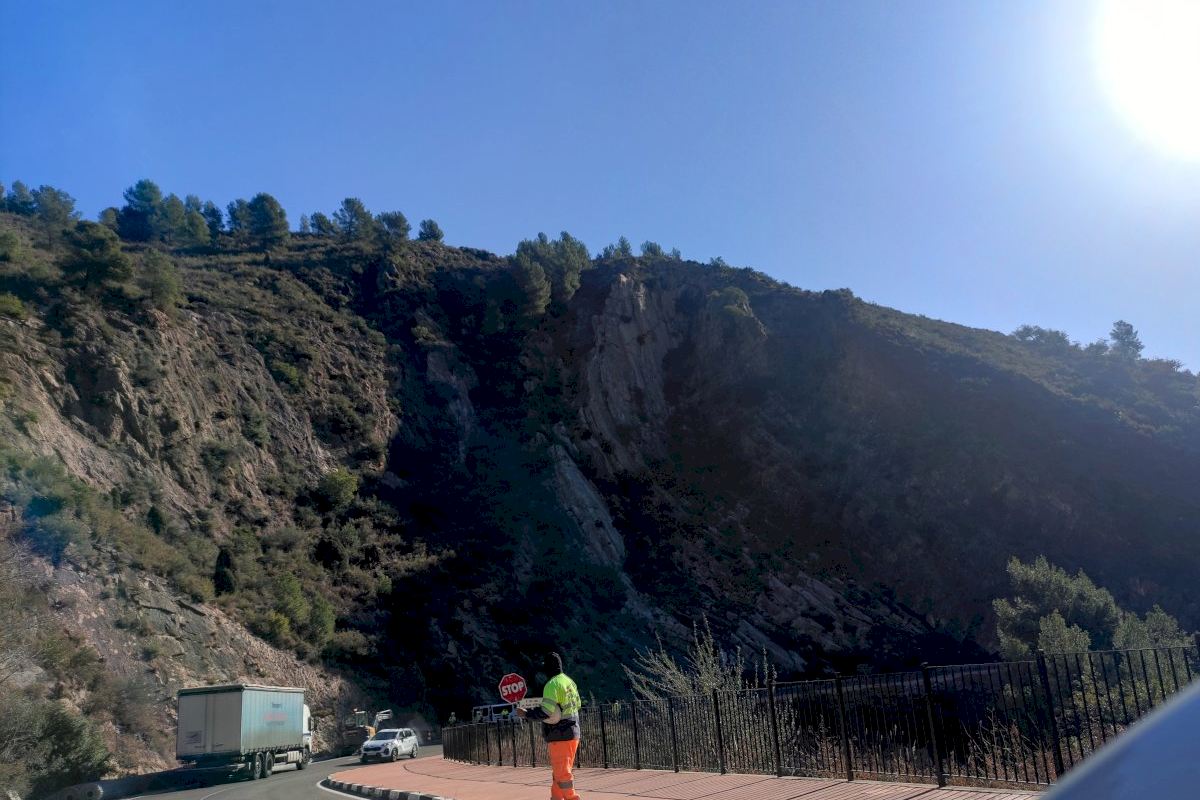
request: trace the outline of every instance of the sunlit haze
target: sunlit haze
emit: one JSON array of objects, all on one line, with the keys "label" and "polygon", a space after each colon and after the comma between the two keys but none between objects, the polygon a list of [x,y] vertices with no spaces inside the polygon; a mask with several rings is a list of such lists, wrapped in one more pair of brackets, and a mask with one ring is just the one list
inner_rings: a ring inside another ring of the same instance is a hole
[{"label": "sunlit haze", "polygon": [[1097,24],[1096,56],[1099,74],[1114,103],[1137,131],[1173,155],[1200,160],[1200,3],[1180,0],[1112,0],[1103,5]]}]

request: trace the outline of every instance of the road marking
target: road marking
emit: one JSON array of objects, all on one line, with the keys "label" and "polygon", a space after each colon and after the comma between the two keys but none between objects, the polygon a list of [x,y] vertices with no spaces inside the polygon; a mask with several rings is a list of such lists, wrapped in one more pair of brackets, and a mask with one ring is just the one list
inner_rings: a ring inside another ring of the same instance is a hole
[{"label": "road marking", "polygon": [[235,788],[239,788],[236,785],[219,790],[208,795],[200,800],[210,800],[217,795],[229,791],[231,791]]}]

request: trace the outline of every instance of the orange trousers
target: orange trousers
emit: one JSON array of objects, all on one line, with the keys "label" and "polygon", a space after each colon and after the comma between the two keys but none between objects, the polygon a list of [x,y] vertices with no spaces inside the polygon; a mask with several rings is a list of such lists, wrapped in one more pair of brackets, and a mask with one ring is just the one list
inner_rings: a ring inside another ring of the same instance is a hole
[{"label": "orange trousers", "polygon": [[551,794],[552,800],[579,800],[579,795],[575,792],[573,780],[573,765],[580,742],[577,740],[547,742],[552,771]]}]

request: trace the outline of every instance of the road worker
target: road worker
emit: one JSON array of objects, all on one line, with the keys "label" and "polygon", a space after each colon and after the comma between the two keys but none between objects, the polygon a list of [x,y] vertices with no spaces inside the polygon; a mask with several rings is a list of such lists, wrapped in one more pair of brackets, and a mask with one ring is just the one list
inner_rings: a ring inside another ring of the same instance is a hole
[{"label": "road worker", "polygon": [[551,800],[578,800],[573,781],[573,766],[580,742],[579,712],[582,706],[577,686],[574,681],[563,672],[562,659],[558,653],[552,651],[544,657],[542,670],[548,677],[540,706],[532,709],[518,709],[517,714],[522,717],[541,721],[543,737],[547,743],[552,771]]}]

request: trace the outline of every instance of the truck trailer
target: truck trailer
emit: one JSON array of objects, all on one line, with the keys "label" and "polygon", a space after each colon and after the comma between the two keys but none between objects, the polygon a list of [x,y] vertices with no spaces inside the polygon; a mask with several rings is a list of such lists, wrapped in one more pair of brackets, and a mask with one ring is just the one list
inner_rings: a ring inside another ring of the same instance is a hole
[{"label": "truck trailer", "polygon": [[182,689],[178,694],[177,760],[200,767],[228,767],[253,779],[266,778],[277,763],[295,763],[298,769],[305,769],[311,761],[311,716],[309,707],[304,704],[304,689],[246,684],[233,684]]}]

